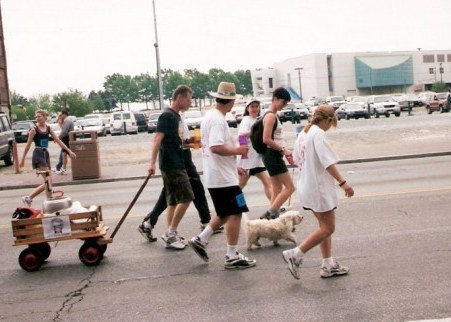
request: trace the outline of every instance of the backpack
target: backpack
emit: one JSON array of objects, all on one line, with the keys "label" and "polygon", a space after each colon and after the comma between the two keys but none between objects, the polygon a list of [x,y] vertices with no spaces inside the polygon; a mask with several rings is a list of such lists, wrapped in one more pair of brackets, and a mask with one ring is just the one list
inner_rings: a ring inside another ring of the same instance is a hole
[{"label": "backpack", "polygon": [[[250,140],[252,144],[252,146],[257,153],[262,154],[266,151],[267,147],[265,143],[263,141],[263,120],[267,113],[274,113],[272,112],[268,112],[263,115],[263,117],[258,118],[256,122],[252,125],[250,132]],[[272,137],[273,139],[274,132],[277,126],[277,119],[273,127],[272,133]]]}]

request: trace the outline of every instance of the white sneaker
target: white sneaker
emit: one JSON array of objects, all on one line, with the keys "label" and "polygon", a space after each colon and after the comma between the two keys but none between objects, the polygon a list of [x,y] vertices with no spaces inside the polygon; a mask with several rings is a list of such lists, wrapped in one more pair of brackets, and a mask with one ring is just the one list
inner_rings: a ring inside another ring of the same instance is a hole
[{"label": "white sneaker", "polygon": [[55,171],[56,174],[61,175],[66,175],[67,173],[66,169],[61,168],[59,171]]},{"label": "white sneaker", "polygon": [[29,196],[25,196],[21,198],[22,202],[28,207],[31,207],[32,201],[32,200]]},{"label": "white sneaker", "polygon": [[302,258],[296,259],[293,255],[293,254],[292,250],[286,250],[282,253],[284,261],[288,264],[288,268],[290,272],[295,279],[300,279],[300,275],[299,270],[300,266],[302,263]]},{"label": "white sneaker", "polygon": [[328,277],[344,275],[348,274],[349,270],[349,267],[345,267],[340,265],[337,261],[335,261],[335,265],[329,268],[325,266],[322,266],[320,272],[320,276],[324,278],[328,278]]},{"label": "white sneaker", "polygon": [[182,242],[181,236],[180,238],[177,233],[173,234],[174,235],[169,235],[165,233],[161,238],[165,242],[167,250],[168,249],[183,250],[186,246],[186,244]]}]

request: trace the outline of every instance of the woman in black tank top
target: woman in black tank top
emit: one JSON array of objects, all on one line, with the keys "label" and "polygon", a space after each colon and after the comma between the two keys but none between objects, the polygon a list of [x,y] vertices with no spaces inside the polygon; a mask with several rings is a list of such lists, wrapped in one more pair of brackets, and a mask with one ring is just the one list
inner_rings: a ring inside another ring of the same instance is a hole
[{"label": "woman in black tank top", "polygon": [[[32,157],[32,164],[33,168],[40,172],[44,179],[44,182],[48,176],[49,188],[46,192],[47,199],[52,199],[52,193],[50,175],[50,159],[48,149],[49,136],[51,136],[56,143],[68,152],[71,158],[76,158],[76,156],[58,137],[46,123],[48,113],[44,110],[38,110],[35,112],[36,126],[30,130],[28,140],[20,163],[20,167],[24,166],[26,156],[33,141],[35,145]],[[30,195],[22,197],[22,202],[30,208],[33,198],[45,190],[45,183],[43,183],[36,188]]]}]

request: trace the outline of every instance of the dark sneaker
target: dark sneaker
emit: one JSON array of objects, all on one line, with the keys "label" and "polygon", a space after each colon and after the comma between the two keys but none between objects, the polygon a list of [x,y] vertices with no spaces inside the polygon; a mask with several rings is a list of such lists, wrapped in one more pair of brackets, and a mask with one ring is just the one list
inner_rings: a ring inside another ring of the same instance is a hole
[{"label": "dark sneaker", "polygon": [[263,220],[264,219],[269,220],[271,219],[271,215],[269,211],[266,211],[264,214],[259,217],[259,218]]},{"label": "dark sneaker", "polygon": [[187,246],[185,245],[187,244],[183,243],[182,238],[179,237],[177,233],[175,233],[171,235],[165,234],[161,237],[164,242],[165,242],[166,246],[167,249],[182,250]]},{"label": "dark sneaker", "polygon": [[290,272],[295,279],[300,279],[300,277],[299,268],[302,263],[302,258],[298,259],[294,257],[291,250],[286,250],[282,253],[284,261],[288,264],[288,268]]},{"label": "dark sneaker", "polygon": [[243,269],[250,268],[256,266],[256,260],[254,259],[250,259],[246,257],[242,254],[237,252],[237,257],[233,258],[229,258],[227,255],[226,258],[224,266],[227,269],[233,270],[236,269]]},{"label": "dark sneaker", "polygon": [[350,268],[342,266],[337,262],[335,260],[335,265],[329,268],[322,266],[320,272],[320,276],[324,278],[328,278],[328,277],[344,275],[348,274]]},{"label": "dark sneaker", "polygon": [[206,249],[207,243],[203,243],[197,235],[196,237],[194,237],[190,240],[188,242],[191,247],[196,253],[203,261],[208,262],[209,260],[208,253],[207,255]]},{"label": "dark sneaker", "polygon": [[142,222],[138,227],[137,229],[146,240],[150,242],[153,242],[157,241],[157,238],[153,236],[152,232],[152,228],[151,227],[149,228],[144,226]]}]

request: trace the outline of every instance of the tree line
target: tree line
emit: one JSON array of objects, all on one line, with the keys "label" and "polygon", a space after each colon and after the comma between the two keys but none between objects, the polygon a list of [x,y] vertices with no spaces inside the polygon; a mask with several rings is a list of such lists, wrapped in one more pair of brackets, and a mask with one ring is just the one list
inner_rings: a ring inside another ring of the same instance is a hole
[{"label": "tree line", "polygon": [[[158,83],[157,78],[146,73],[134,76],[115,73],[106,77],[101,91],[92,91],[86,96],[81,91],[72,89],[52,95],[48,94],[42,94],[35,97],[27,98],[15,91],[11,91],[11,112],[14,121],[33,119],[35,110],[43,109],[56,114],[64,108],[68,108],[71,114],[80,117],[95,111],[101,111],[110,112],[113,108],[128,109],[130,103],[145,103],[146,109],[159,109],[158,102]],[[204,98],[208,97],[208,92],[217,90],[218,83],[224,81],[236,83],[237,93],[247,96],[252,94],[252,84],[249,70],[240,70],[233,72],[226,72],[218,68],[214,68],[205,73],[200,72],[196,69],[187,69],[182,72],[166,69],[162,69],[163,93],[164,100],[170,100],[173,92],[176,87],[182,84],[189,86],[193,91],[194,104],[201,107]]]}]

